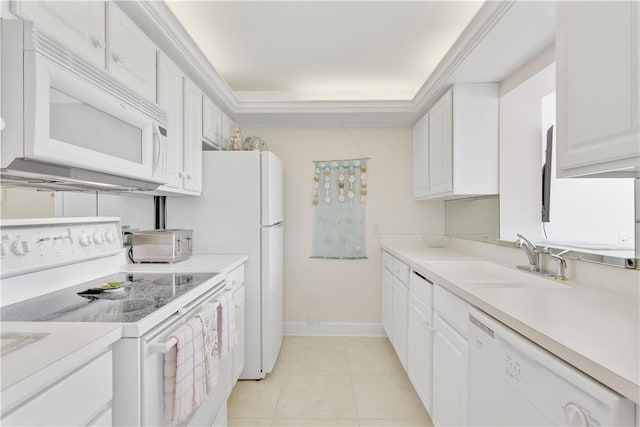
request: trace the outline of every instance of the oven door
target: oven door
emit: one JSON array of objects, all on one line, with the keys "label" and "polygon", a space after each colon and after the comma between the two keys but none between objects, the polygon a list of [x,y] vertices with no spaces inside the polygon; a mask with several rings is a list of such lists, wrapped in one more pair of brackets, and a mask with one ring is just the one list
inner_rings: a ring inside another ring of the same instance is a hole
[{"label": "oven door", "polygon": [[[205,303],[216,300],[225,290],[217,288],[202,296],[178,313],[179,319],[159,326],[142,337],[141,408],[141,420],[142,426],[172,426],[171,422],[164,419],[164,358],[165,354],[153,349],[154,345],[166,343],[174,331],[193,317]],[[219,378],[214,390],[207,395],[201,405],[180,425],[187,426],[212,426],[219,412],[225,405],[232,387],[232,361],[229,352],[219,363]]]},{"label": "oven door", "polygon": [[28,158],[45,162],[77,167],[129,177],[159,182],[166,182],[162,171],[165,158],[163,132],[151,117],[123,102],[70,71],[62,68],[35,51],[24,51],[24,156]]}]

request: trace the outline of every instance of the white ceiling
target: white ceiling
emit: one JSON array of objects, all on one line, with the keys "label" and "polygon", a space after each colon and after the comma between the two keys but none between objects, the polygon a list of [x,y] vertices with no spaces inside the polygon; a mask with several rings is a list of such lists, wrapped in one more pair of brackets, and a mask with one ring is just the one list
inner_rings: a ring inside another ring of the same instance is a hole
[{"label": "white ceiling", "polygon": [[169,0],[168,6],[240,101],[282,101],[412,100],[441,59],[481,6],[482,1],[254,1],[195,1]]}]

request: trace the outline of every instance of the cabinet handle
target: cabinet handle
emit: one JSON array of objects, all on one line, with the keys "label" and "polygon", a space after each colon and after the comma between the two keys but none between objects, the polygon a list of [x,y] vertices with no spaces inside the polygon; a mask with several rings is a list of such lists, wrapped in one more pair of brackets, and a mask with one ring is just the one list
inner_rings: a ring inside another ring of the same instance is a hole
[{"label": "cabinet handle", "polygon": [[95,48],[104,49],[105,47],[105,46],[104,42],[100,38],[96,36],[92,36],[90,39],[92,44]]},{"label": "cabinet handle", "polygon": [[183,172],[181,171],[178,172],[178,177],[181,178],[183,177]]},{"label": "cabinet handle", "polygon": [[189,174],[186,175],[187,180],[191,180],[192,178],[193,177]]},{"label": "cabinet handle", "polygon": [[125,62],[121,55],[117,52],[112,52],[112,58],[114,62],[122,64]]}]

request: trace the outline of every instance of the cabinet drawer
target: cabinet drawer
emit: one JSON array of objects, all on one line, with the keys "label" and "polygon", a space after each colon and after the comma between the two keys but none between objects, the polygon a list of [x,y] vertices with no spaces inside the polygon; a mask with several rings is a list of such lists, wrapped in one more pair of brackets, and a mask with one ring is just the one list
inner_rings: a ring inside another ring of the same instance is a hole
[{"label": "cabinet drawer", "polygon": [[434,307],[435,311],[460,333],[466,337],[468,329],[468,321],[469,305],[461,299],[439,286],[435,286],[434,293]]},{"label": "cabinet drawer", "polygon": [[383,266],[387,269],[392,272],[394,271],[394,262],[395,258],[387,252],[383,252],[382,255],[382,260]]},{"label": "cabinet drawer", "polygon": [[112,354],[110,350],[36,396],[2,419],[2,425],[28,426],[41,425],[85,426],[106,408],[109,406],[112,398]]},{"label": "cabinet drawer", "polygon": [[409,283],[409,277],[410,269],[408,265],[396,258],[394,260],[394,268],[393,272],[396,277],[405,284],[408,285]]},{"label": "cabinet drawer", "polygon": [[423,305],[428,308],[433,308],[433,283],[415,271],[411,271],[409,282],[409,288],[412,295]]}]

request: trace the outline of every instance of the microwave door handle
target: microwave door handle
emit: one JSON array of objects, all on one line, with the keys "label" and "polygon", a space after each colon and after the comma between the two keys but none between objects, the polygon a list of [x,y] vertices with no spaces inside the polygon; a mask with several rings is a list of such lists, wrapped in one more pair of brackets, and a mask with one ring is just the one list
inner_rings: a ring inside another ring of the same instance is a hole
[{"label": "microwave door handle", "polygon": [[160,151],[160,138],[159,133],[160,133],[158,125],[154,123],[153,126],[153,143],[154,157],[153,168],[155,171],[158,166],[160,159],[161,154]]}]

